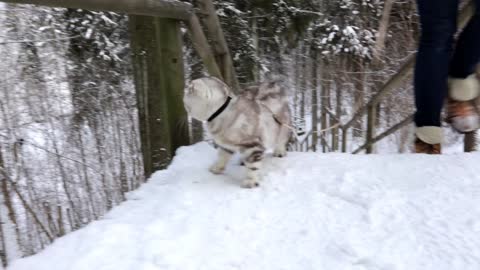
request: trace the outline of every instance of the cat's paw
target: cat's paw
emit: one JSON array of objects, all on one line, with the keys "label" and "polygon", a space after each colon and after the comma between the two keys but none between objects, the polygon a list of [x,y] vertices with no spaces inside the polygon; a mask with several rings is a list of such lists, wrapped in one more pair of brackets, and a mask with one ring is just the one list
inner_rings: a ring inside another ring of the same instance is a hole
[{"label": "cat's paw", "polygon": [[287,151],[284,149],[277,149],[273,152],[273,156],[276,157],[277,157],[281,158],[286,156],[287,155]]},{"label": "cat's paw", "polygon": [[252,189],[253,188],[259,187],[259,183],[257,180],[249,179],[248,179],[243,181],[242,186],[244,188]]},{"label": "cat's paw", "polygon": [[215,164],[213,165],[209,168],[209,171],[214,174],[222,174],[224,172],[225,168],[216,164]]}]

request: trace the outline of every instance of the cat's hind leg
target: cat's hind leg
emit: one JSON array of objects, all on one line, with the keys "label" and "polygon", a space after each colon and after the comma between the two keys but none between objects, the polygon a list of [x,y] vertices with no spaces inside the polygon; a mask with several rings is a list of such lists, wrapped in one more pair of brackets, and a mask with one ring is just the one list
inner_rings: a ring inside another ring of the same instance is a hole
[{"label": "cat's hind leg", "polygon": [[262,162],[264,158],[265,148],[259,144],[257,145],[252,145],[252,147],[245,148],[242,152],[244,164],[247,169],[247,178],[242,182],[242,187],[247,188],[251,188],[258,187],[261,179],[259,172],[262,166]]},{"label": "cat's hind leg", "polygon": [[224,148],[220,147],[218,148],[218,152],[217,161],[210,167],[209,171],[215,174],[220,174],[224,172],[226,165],[231,158],[234,152]]}]

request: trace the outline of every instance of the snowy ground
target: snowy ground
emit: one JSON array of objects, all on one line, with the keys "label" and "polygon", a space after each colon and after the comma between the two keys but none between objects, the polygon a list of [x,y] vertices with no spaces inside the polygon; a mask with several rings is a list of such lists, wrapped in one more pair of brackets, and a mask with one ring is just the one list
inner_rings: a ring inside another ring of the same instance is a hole
[{"label": "snowy ground", "polygon": [[480,154],[461,154],[438,156],[407,155],[359,155],[291,153],[288,158],[268,160],[266,164],[265,179],[260,188],[249,190],[238,188],[245,169],[231,162],[224,177],[212,175],[207,170],[214,157],[214,149],[204,143],[180,149],[171,167],[154,175],[150,182],[129,196],[129,200],[109,213],[105,218],[58,240],[38,255],[15,261],[9,270],[226,270],[232,269],[259,270],[365,270],[480,270]]}]

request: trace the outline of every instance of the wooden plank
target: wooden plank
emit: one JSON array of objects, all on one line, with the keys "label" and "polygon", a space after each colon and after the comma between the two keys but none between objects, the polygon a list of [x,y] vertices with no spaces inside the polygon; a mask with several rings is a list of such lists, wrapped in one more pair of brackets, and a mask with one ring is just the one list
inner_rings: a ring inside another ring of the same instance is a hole
[{"label": "wooden plank", "polygon": [[373,139],[376,120],[376,106],[370,106],[368,109],[367,124],[366,143],[367,147],[366,148],[366,153],[369,154],[373,153],[373,146],[372,139]]},{"label": "wooden plank", "polygon": [[223,77],[218,66],[213,53],[206,37],[201,27],[200,22],[198,18],[194,13],[190,18],[187,23],[192,42],[196,51],[202,60],[209,74],[222,80],[223,80]]},{"label": "wooden plank", "polygon": [[211,41],[214,55],[225,82],[231,87],[233,88],[234,92],[239,92],[240,88],[234,67],[232,58],[217,14],[214,6],[212,0],[197,0],[198,5],[201,15],[200,20],[202,21],[208,33],[208,36]]},{"label": "wooden plank", "polygon": [[1,0],[1,2],[5,2],[19,4],[30,4],[54,7],[74,8],[101,11],[108,11],[132,14],[135,15],[143,15],[184,20],[189,20],[191,15],[193,12],[193,7],[188,3],[177,1],[151,0]]}]

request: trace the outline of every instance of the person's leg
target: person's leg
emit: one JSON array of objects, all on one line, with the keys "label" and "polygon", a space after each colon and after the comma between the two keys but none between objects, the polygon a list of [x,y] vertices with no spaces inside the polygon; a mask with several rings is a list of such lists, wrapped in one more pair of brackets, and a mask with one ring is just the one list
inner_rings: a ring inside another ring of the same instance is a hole
[{"label": "person's leg", "polygon": [[418,127],[429,126],[436,126],[441,126],[440,115],[445,97],[447,93],[447,82],[449,70],[449,64],[452,51],[453,39],[456,29],[456,24],[458,4],[458,0],[417,0],[418,7],[421,25],[421,35],[416,64],[414,80],[415,94],[415,99],[417,110],[415,117],[415,121]]},{"label": "person's leg", "polygon": [[456,27],[457,13],[459,0],[417,0],[418,7],[421,25],[421,35],[414,76],[415,100],[416,107],[415,122],[417,127],[416,136],[422,141],[428,144],[439,144],[441,141],[441,113],[444,101],[447,94],[447,82],[454,35],[456,31]]},{"label": "person's leg", "polygon": [[456,45],[455,52],[451,61],[449,75],[449,96],[447,110],[447,121],[450,122],[453,128],[460,132],[470,132],[479,128],[480,124],[480,119],[473,100],[478,97],[480,90],[480,83],[474,71],[480,60],[480,0],[475,0],[477,7],[473,16],[465,28],[460,35]]},{"label": "person's leg", "polygon": [[454,78],[466,78],[471,75],[475,73],[475,69],[480,60],[480,0],[475,0],[477,6],[475,12],[473,16],[465,28],[460,35],[456,46],[454,55],[451,62],[450,69],[450,76]]}]

